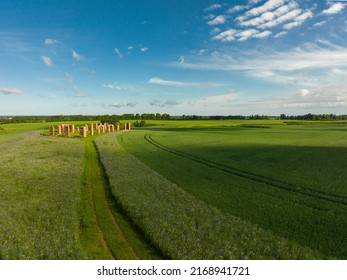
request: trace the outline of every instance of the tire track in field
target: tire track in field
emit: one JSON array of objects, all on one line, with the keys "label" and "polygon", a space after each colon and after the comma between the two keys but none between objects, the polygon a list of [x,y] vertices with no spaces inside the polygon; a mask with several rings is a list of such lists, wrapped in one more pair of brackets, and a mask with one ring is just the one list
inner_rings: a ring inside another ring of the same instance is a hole
[{"label": "tire track in field", "polygon": [[110,205],[111,201],[109,186],[107,179],[100,163],[99,155],[96,147],[93,141],[87,140],[86,139],[87,151],[89,153],[88,162],[89,167],[87,176],[89,188],[91,189],[91,203],[93,215],[95,216],[96,222],[96,229],[99,234],[99,240],[103,243],[104,249],[114,259],[139,259],[132,246],[127,240],[115,217]]},{"label": "tire track in field", "polygon": [[165,146],[153,139],[151,134],[147,134],[143,137],[147,142],[157,147],[158,148],[179,156],[184,157],[212,168],[240,177],[254,181],[266,184],[273,187],[296,193],[315,198],[342,205],[347,205],[344,197],[315,190],[305,187],[300,187],[290,183],[284,182],[274,179],[269,178],[258,174],[256,174],[231,167],[227,167],[223,165],[206,160],[187,153],[181,152]]}]

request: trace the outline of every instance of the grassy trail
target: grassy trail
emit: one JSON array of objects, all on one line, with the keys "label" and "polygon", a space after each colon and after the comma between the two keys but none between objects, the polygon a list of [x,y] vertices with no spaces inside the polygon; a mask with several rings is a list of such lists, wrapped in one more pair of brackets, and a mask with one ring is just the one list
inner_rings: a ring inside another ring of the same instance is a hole
[{"label": "grassy trail", "polygon": [[100,164],[99,157],[97,150],[92,139],[85,139],[85,152],[84,175],[81,194],[82,198],[80,210],[80,239],[81,245],[84,250],[87,259],[156,259],[158,258],[154,250],[142,240],[123,216],[114,199],[108,181]]}]

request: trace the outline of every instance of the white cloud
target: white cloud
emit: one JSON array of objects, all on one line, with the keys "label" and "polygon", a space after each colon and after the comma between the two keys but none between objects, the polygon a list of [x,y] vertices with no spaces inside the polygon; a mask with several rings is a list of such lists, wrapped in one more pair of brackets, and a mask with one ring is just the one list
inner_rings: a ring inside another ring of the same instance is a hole
[{"label": "white cloud", "polygon": [[229,106],[232,104],[236,104],[234,103],[238,100],[238,96],[235,92],[231,92],[221,95],[219,95],[209,96],[198,99],[191,101],[190,100],[187,105],[197,107],[199,106],[206,107],[217,106],[215,107],[222,106]]},{"label": "white cloud", "polygon": [[179,61],[180,64],[184,63],[185,59],[184,56],[180,56]]},{"label": "white cloud", "polygon": [[306,12],[302,14],[295,18],[293,22],[286,24],[282,27],[285,27],[283,28],[289,30],[293,28],[301,25],[308,19],[313,17],[313,13],[310,11],[306,11]]},{"label": "white cloud", "polygon": [[273,33],[270,31],[265,31],[254,35],[253,37],[256,38],[264,38],[269,36]]},{"label": "white cloud", "polygon": [[[258,26],[267,22],[269,23],[262,28],[265,28],[272,27],[290,19],[300,14],[301,10],[302,9],[296,9],[299,5],[295,2],[291,2],[286,5],[282,6],[271,12],[269,11],[265,12],[258,17],[253,18],[246,21],[242,21],[240,22],[240,26]],[[289,13],[294,10],[296,11],[293,13]],[[284,15],[289,14],[286,16]]]},{"label": "white cloud", "polygon": [[342,11],[345,7],[345,5],[341,3],[333,3],[328,9],[324,10],[323,11],[322,13],[326,15],[330,15],[338,13]]},{"label": "white cloud", "polygon": [[72,57],[77,61],[85,60],[84,59],[84,57],[76,52],[76,51],[72,49],[71,51],[72,53]]},{"label": "white cloud", "polygon": [[18,88],[9,87],[11,88],[5,87],[7,88],[0,88],[0,92],[6,95],[18,95],[22,94],[22,90]]},{"label": "white cloud", "polygon": [[282,31],[278,33],[273,36],[273,38],[280,38],[286,35],[287,34],[289,33],[286,31]]},{"label": "white cloud", "polygon": [[133,46],[128,46],[127,51],[128,49],[128,54],[132,54],[131,53],[134,48]]},{"label": "white cloud", "polygon": [[223,6],[220,4],[213,4],[211,5],[207,8],[204,9],[204,11],[210,11],[219,9]]},{"label": "white cloud", "polygon": [[222,15],[220,15],[211,20],[206,23],[209,25],[215,25],[224,24],[226,21],[226,16]]},{"label": "white cloud", "polygon": [[229,14],[241,11],[248,8],[248,6],[246,5],[238,5],[234,6],[234,7],[227,10],[227,13],[231,13]]},{"label": "white cloud", "polygon": [[301,97],[304,97],[310,95],[310,91],[307,89],[300,89],[296,94]]},{"label": "white cloud", "polygon": [[245,19],[250,17],[254,17],[264,13],[272,10],[279,7],[280,6],[284,5],[285,1],[286,0],[268,0],[264,5],[254,8],[246,12],[245,15],[237,18],[239,21],[243,21]]},{"label": "white cloud", "polygon": [[258,28],[262,29],[271,28],[290,20],[292,20],[301,14],[302,10],[300,9],[296,9],[289,11],[289,12],[278,17],[271,21],[269,21],[263,24],[258,26]]},{"label": "white cloud", "polygon": [[249,30],[245,30],[237,33],[236,36],[241,38],[237,39],[240,41],[244,41],[247,40],[255,35],[259,33],[259,31],[255,29],[247,29]]},{"label": "white cloud", "polygon": [[237,39],[239,41],[245,41],[251,38],[258,38],[258,39],[267,37],[273,33],[270,31],[266,31],[260,32],[256,29],[239,30],[231,29],[226,31],[225,31],[213,37],[213,40],[219,40],[223,42],[228,42],[233,41]]},{"label": "white cloud", "polygon": [[[255,78],[270,82],[280,82],[284,84],[311,84],[315,83],[321,85],[334,83],[336,80],[336,75],[326,75],[326,71],[333,69],[345,69],[347,62],[347,48],[342,47],[326,48],[311,44],[312,45],[306,45],[300,48],[295,48],[291,50],[282,52],[273,50],[265,52],[253,51],[244,52],[240,49],[232,51],[228,54],[222,54],[217,52],[205,57],[197,56],[188,60],[190,61],[183,64],[173,64],[177,67],[192,69],[207,70],[230,71],[238,71]],[[307,74],[304,81],[292,78],[301,76],[305,73]],[[311,75],[308,79],[307,75]]]},{"label": "white cloud", "polygon": [[141,52],[147,52],[149,49],[147,47],[143,47],[139,50],[141,50]]},{"label": "white cloud", "polygon": [[173,100],[159,101],[161,100],[154,100],[150,102],[151,107],[152,106],[159,107],[172,107],[180,104],[180,102]]},{"label": "white cloud", "polygon": [[263,0],[248,0],[248,3],[251,4],[257,4]]},{"label": "white cloud", "polygon": [[114,83],[103,84],[102,87],[107,88],[112,90],[125,91],[129,91],[134,90],[134,87],[131,85],[124,84],[117,82],[112,82]]},{"label": "white cloud", "polygon": [[217,28],[212,29],[210,33],[212,35],[213,35],[217,34],[221,32],[221,29],[216,27]]},{"label": "white cloud", "polygon": [[326,24],[327,21],[325,20],[323,21],[318,22],[312,25],[315,27],[319,27],[325,24]]},{"label": "white cloud", "polygon": [[201,49],[198,51],[198,55],[202,55],[208,52],[208,49]]},{"label": "white cloud", "polygon": [[59,41],[54,39],[53,39],[45,39],[45,45],[54,45],[62,42]]},{"label": "white cloud", "polygon": [[124,58],[123,57],[123,56],[119,49],[118,48],[114,48],[115,53],[117,54],[120,59]]},{"label": "white cloud", "polygon": [[158,78],[154,77],[149,80],[148,83],[153,84],[171,86],[179,86],[198,87],[212,87],[223,86],[220,84],[213,83],[207,82],[197,83],[189,82],[173,81],[169,80],[165,80]]},{"label": "white cloud", "polygon": [[235,35],[236,35],[238,31],[234,29],[229,29],[229,30],[222,32],[219,34],[213,37],[213,40],[220,40],[224,42],[234,41],[235,39]]},{"label": "white cloud", "polygon": [[50,57],[46,56],[41,56],[42,59],[45,65],[49,67],[53,66],[53,63]]}]

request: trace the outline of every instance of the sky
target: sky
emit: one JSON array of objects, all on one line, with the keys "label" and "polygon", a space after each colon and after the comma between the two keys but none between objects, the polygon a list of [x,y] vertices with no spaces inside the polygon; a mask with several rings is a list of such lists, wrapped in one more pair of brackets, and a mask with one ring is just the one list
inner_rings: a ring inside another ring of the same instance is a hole
[{"label": "sky", "polygon": [[21,115],[92,115],[138,113],[168,113],[172,115],[252,115],[256,114],[277,115],[298,115],[310,113],[347,114],[347,1],[319,0],[221,0],[39,0],[0,0],[0,116]]}]

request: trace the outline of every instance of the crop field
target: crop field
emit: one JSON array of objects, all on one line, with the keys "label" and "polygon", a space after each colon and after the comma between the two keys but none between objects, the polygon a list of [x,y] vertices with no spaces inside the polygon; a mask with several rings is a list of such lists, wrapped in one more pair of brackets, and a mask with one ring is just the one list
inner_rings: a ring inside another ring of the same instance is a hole
[{"label": "crop field", "polygon": [[275,120],[231,121],[149,121],[154,126],[134,129],[129,132],[111,133],[85,138],[74,137],[70,138],[45,136],[51,123],[0,125],[0,259],[347,259],[347,171],[347,126],[341,122],[286,122]]},{"label": "crop field", "polygon": [[116,204],[108,185],[107,179],[100,164],[98,153],[93,143],[94,138],[90,137],[85,139],[43,136],[52,123],[48,124],[26,124],[4,125],[0,133],[0,239],[0,259],[159,259],[160,255],[134,228]]},{"label": "crop field", "polygon": [[324,258],[347,258],[346,232],[347,228],[347,127],[343,125],[261,125],[257,124],[253,126],[205,127],[174,128],[174,127],[149,128],[118,136],[118,140],[125,149],[151,168],[197,199],[217,209],[226,215],[232,215],[297,244],[321,253]]}]

